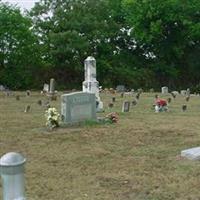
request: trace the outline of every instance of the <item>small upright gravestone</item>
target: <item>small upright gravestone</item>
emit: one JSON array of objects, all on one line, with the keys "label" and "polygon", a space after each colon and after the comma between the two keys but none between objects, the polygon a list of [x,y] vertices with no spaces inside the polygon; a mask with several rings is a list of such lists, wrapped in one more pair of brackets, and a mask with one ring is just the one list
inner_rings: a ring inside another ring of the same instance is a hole
[{"label": "small upright gravestone", "polygon": [[56,100],[57,98],[55,90],[55,84],[56,86],[55,79],[51,78],[50,81],[49,92],[47,94],[48,97],[50,97],[50,100]]},{"label": "small upright gravestone", "polygon": [[168,87],[165,86],[161,88],[161,93],[164,94],[168,94]]},{"label": "small upright gravestone", "polygon": [[128,101],[124,101],[122,107],[122,112],[129,112],[130,108],[130,102]]},{"label": "small upright gravestone", "polygon": [[49,84],[46,84],[46,82],[43,86],[43,91],[41,92],[45,93],[49,92]]},{"label": "small upright gravestone", "polygon": [[94,93],[76,92],[75,93],[65,94],[61,96],[61,111],[62,119],[65,124],[71,124],[76,123],[87,120],[96,120],[96,98]]}]

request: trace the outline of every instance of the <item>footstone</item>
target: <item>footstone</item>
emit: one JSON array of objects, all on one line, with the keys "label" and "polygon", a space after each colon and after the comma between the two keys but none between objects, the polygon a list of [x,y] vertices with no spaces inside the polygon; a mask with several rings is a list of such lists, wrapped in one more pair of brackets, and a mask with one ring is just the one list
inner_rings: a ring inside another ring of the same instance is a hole
[{"label": "footstone", "polygon": [[191,160],[200,160],[200,147],[196,147],[194,148],[188,149],[181,151],[181,156]]}]

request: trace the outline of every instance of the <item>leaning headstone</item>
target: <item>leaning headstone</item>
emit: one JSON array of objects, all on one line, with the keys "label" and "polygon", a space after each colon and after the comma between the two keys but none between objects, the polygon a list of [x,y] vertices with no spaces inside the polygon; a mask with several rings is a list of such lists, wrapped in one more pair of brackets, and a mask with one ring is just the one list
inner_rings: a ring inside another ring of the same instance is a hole
[{"label": "leaning headstone", "polygon": [[188,149],[181,151],[181,156],[191,160],[200,160],[200,147],[196,147],[194,148]]},{"label": "leaning headstone", "polygon": [[75,93],[65,94],[61,96],[61,117],[64,123],[69,124],[77,123],[82,121],[89,120],[96,120],[96,97],[94,93],[78,92]]},{"label": "leaning headstone", "polygon": [[95,94],[98,107],[96,108],[97,112],[99,112],[103,111],[103,103],[100,98],[99,93],[99,83],[96,79],[96,61],[94,57],[90,56],[84,61],[84,66],[85,78],[84,82],[82,84],[83,92],[90,93],[91,93]]},{"label": "leaning headstone", "polygon": [[165,86],[161,88],[161,93],[164,94],[168,94],[168,87]]},{"label": "leaning headstone", "polygon": [[124,101],[122,107],[122,112],[129,112],[130,108],[130,102],[128,101]]},{"label": "leaning headstone", "polygon": [[126,89],[124,85],[117,85],[116,89],[117,93],[124,92],[125,92]]}]

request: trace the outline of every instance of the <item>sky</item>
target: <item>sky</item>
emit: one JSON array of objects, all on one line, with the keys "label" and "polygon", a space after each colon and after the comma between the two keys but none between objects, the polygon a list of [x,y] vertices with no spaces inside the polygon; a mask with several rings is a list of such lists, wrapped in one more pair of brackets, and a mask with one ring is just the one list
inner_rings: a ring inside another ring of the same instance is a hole
[{"label": "sky", "polygon": [[8,2],[12,4],[16,4],[21,8],[24,10],[25,9],[26,9],[30,10],[34,5],[34,3],[40,1],[38,0],[2,0],[2,2]]}]

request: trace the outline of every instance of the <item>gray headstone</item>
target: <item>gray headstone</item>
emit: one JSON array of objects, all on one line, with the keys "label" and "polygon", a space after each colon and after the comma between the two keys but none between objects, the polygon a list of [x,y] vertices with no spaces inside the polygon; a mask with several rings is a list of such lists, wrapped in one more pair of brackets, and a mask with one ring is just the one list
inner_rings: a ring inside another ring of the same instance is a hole
[{"label": "gray headstone", "polygon": [[130,108],[130,102],[128,101],[124,101],[122,107],[122,112],[129,112]]},{"label": "gray headstone", "polygon": [[94,93],[78,92],[74,92],[76,93],[65,94],[61,96],[61,111],[62,119],[64,123],[69,124],[75,123],[87,120],[96,120],[96,98]]},{"label": "gray headstone", "polygon": [[125,92],[125,90],[126,90],[124,85],[119,85],[116,87],[116,91],[119,92]]},{"label": "gray headstone", "polygon": [[164,94],[168,94],[168,87],[165,86],[161,88],[161,93]]},{"label": "gray headstone", "polygon": [[196,147],[194,148],[188,149],[181,151],[181,156],[191,160],[200,160],[200,147]]},{"label": "gray headstone", "polygon": [[55,92],[55,79],[51,78],[50,81],[50,85],[49,92],[50,94],[54,94]]},{"label": "gray headstone", "polygon": [[181,90],[180,93],[182,96],[186,96],[187,92],[186,90]]}]

